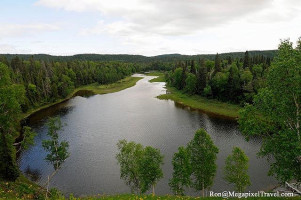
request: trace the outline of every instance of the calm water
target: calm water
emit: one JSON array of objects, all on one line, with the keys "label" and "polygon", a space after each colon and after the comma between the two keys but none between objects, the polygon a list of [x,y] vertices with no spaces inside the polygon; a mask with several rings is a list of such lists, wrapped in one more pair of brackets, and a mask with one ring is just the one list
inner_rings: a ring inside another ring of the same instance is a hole
[{"label": "calm water", "polygon": [[[218,169],[212,191],[223,191],[233,188],[222,179],[222,171],[225,159],[231,152],[233,146],[240,146],[250,158],[249,172],[252,184],[248,189],[254,191],[268,189],[276,183],[274,179],[267,176],[268,164],[265,159],[259,159],[256,155],[260,147],[260,140],[253,139],[247,143],[239,131],[235,121],[211,117],[202,113],[178,106],[173,101],[159,100],[154,97],[167,92],[164,88],[164,83],[151,83],[147,81],[153,77],[147,77],[137,82],[136,86],[116,93],[86,97],[75,97],[68,101],[36,114],[30,118],[29,123],[38,134],[35,139],[35,146],[22,153],[18,161],[21,170],[32,179],[41,184],[45,183],[47,175],[53,172],[53,167],[44,161],[46,154],[41,145],[42,140],[46,139],[47,127],[45,123],[48,116],[60,116],[63,123],[67,124],[61,134],[62,138],[69,141],[71,156],[67,159],[62,168],[52,180],[51,187],[56,187],[67,194],[84,195],[104,193],[109,194],[131,192],[120,177],[119,167],[115,158],[117,151],[116,143],[122,139],[133,141],[146,145],[150,145],[160,149],[165,156],[163,169],[164,177],[158,184],[156,188],[156,194],[171,194],[168,183],[172,173],[171,159],[178,147],[187,144],[193,137],[196,130],[202,127],[206,130],[220,150],[217,161]],[[194,191],[189,191],[189,195],[195,195]]]}]

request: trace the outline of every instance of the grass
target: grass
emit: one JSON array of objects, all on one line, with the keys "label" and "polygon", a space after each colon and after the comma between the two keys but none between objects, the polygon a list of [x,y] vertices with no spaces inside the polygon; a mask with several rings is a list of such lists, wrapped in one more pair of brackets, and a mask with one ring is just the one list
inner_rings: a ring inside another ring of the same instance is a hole
[{"label": "grass", "polygon": [[135,85],[138,80],[142,79],[142,77],[128,77],[126,78],[111,84],[102,85],[94,84],[83,86],[78,88],[73,92],[72,96],[77,92],[81,90],[87,90],[91,91],[95,94],[104,94],[117,92],[133,86]]},{"label": "grass", "polygon": [[165,82],[166,80],[165,81],[165,76],[164,72],[155,71],[153,72],[147,73],[144,75],[151,76],[159,76],[157,77],[152,79],[148,82]]},{"label": "grass", "polygon": [[[194,200],[198,199],[205,200],[225,200],[225,198],[219,197],[196,197],[182,196],[178,196],[168,195],[162,196],[142,195],[137,195],[125,194],[123,195],[113,195],[94,197],[81,198],[79,199],[96,200]],[[270,197],[269,197],[249,198],[251,197],[247,198],[228,198],[231,199],[236,199],[261,200],[274,200],[285,199],[296,200],[299,198],[297,197],[284,198]]]},{"label": "grass", "polygon": [[157,97],[158,98],[162,100],[172,100],[182,105],[191,107],[191,108],[200,110],[210,115],[220,116],[222,117],[234,119],[238,118],[239,114],[238,113],[241,108],[239,105],[236,105],[218,101],[213,99],[208,99],[199,95],[189,95],[172,87],[167,86],[167,90],[171,93],[167,94],[164,94]]},{"label": "grass", "polygon": [[[206,197],[202,198],[198,197],[182,196],[166,195],[162,196],[142,195],[127,194],[109,195],[102,194],[84,197],[77,198],[72,195],[66,197],[60,193],[56,190],[50,191],[49,199],[54,200],[160,200],[194,200],[198,199],[209,200],[223,200],[226,198],[218,197]],[[0,183],[0,199],[45,199],[45,190],[43,190],[38,186],[27,183],[20,182],[6,182]],[[261,197],[253,198],[247,197],[249,198],[242,198],[241,199],[256,200],[276,200],[280,199],[287,200],[296,200],[300,197],[289,197],[285,198],[269,197]],[[229,198],[230,199],[239,199],[241,198]]]},{"label": "grass", "polygon": [[44,195],[44,189],[37,185],[38,184],[33,183],[26,178],[22,175],[14,182],[0,180],[0,199],[43,199]]}]

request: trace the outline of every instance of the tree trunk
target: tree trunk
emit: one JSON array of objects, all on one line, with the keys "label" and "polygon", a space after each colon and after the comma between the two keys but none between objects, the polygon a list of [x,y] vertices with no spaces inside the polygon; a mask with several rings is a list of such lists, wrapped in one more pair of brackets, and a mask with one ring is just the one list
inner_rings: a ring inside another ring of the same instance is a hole
[{"label": "tree trunk", "polygon": [[203,181],[202,188],[202,196],[205,197],[205,194],[204,191],[205,193],[204,188],[204,183]]},{"label": "tree trunk", "polygon": [[155,196],[155,187],[156,186],[152,185],[152,195]]},{"label": "tree trunk", "polygon": [[57,172],[59,170],[55,170],[51,175],[48,175],[47,182],[44,187],[46,187],[46,200],[48,197],[49,189],[49,185],[50,181]]},{"label": "tree trunk", "polygon": [[50,178],[48,174],[47,186],[46,191],[46,199],[48,199],[49,186]]}]

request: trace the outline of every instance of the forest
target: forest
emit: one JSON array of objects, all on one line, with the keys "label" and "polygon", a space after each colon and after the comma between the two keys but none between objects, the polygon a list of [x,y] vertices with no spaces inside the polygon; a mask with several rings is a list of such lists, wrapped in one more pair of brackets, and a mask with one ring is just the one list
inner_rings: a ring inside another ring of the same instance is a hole
[{"label": "forest", "polygon": [[[0,54],[0,57],[6,57],[9,61],[17,56],[21,59],[26,60],[30,59],[33,55],[36,60],[53,61],[72,61],[76,60],[81,61],[113,61],[137,63],[162,63],[179,61],[184,60],[196,60],[202,58],[210,60],[214,60],[215,54],[186,55],[176,54],[166,54],[155,56],[129,55],[131,54],[79,54],[71,56],[56,56],[45,54]],[[262,56],[269,57],[273,58],[276,54],[278,50],[267,50],[263,51],[249,51],[250,56]],[[230,53],[221,53],[220,56],[222,59],[226,59],[228,57],[238,58],[240,59],[244,57],[244,52],[234,52]]]},{"label": "forest", "polygon": [[264,76],[274,56],[276,51],[252,51],[254,52],[236,53],[230,53],[211,55],[187,56],[175,54],[165,55],[150,57],[130,55],[100,55],[86,54],[70,56],[53,56],[41,54],[35,55],[11,55],[7,54],[0,55],[0,61],[8,67],[12,83],[23,85],[25,90],[26,98],[21,106],[24,113],[28,109],[56,101],[57,99],[64,98],[77,87],[94,83],[104,84],[112,83],[136,72],[155,70],[167,72],[167,81],[173,86],[180,90],[184,90],[191,94],[199,94],[211,98],[216,98],[223,101],[230,101],[234,103],[251,102],[252,96],[260,88],[264,86]]},{"label": "forest", "polygon": [[[240,129],[246,138],[260,136],[263,141],[259,156],[273,156],[274,160],[270,167],[269,174],[275,176],[279,182],[294,180],[301,181],[301,172],[300,119],[300,86],[301,40],[297,41],[296,47],[288,40],[283,40],[279,46],[278,51],[252,52],[194,56],[168,55],[149,58],[138,56],[116,55],[114,59],[110,56],[88,55],[77,55],[73,57],[52,57],[47,55],[29,56],[10,56],[4,55],[0,57],[0,135],[0,178],[12,181],[16,180],[20,174],[15,162],[16,152],[13,145],[20,132],[20,114],[25,113],[32,109],[55,102],[60,99],[64,99],[78,87],[95,83],[102,85],[115,82],[136,73],[157,70],[164,72],[167,85],[189,95],[199,95],[206,98],[237,104],[241,106],[240,116],[238,120]],[[184,195],[184,187],[192,187],[199,191],[211,186],[216,170],[215,162],[218,151],[205,131],[200,129],[187,147],[179,147],[179,152],[174,154],[173,162],[174,172],[169,184],[175,194]],[[160,167],[163,163],[163,157],[160,152],[150,147],[144,147],[125,141],[121,141],[118,145],[120,152],[116,157],[121,167],[121,176],[133,190],[144,193],[155,185],[159,179],[163,176]],[[228,182],[235,183],[238,191],[243,191],[250,182],[238,183],[232,180],[231,161],[236,156],[242,156],[244,162],[249,161],[240,149],[233,149],[233,155],[227,159],[229,168],[226,172]],[[137,159],[132,157],[134,163],[138,163],[134,171],[138,173],[135,181],[129,171],[128,152],[134,150],[130,148],[137,148]],[[197,156],[206,150],[199,149],[199,140],[211,145],[212,152],[206,161]],[[44,144],[48,150],[53,150],[51,141]],[[156,170],[155,177],[148,177],[151,170]],[[30,130],[26,129],[29,139],[33,140]],[[153,166],[151,158],[157,158],[157,164]],[[209,178],[203,176],[204,173],[209,174]],[[69,156],[65,152],[64,159]],[[147,171],[147,167],[154,167]],[[203,162],[204,169],[200,168]],[[205,165],[208,160],[208,167]]]},{"label": "forest", "polygon": [[222,59],[220,55],[216,54],[214,61],[208,60],[201,58],[198,60],[181,61],[177,62],[174,69],[165,75],[168,83],[179,90],[182,90],[192,95],[194,94],[198,94],[208,98],[215,98],[221,101],[226,101],[238,104],[251,103],[252,101],[252,97],[257,93],[259,89],[265,87],[265,81],[268,70],[271,64],[272,58],[261,55],[251,56],[248,51],[245,53],[243,58],[234,58],[229,56],[225,59]]},{"label": "forest", "polygon": [[112,61],[108,62],[80,61],[73,61],[63,62],[53,61],[49,62],[42,60],[36,60],[32,57],[28,60],[23,60],[16,55],[10,62],[5,57],[1,57],[0,59],[4,65],[8,67],[9,75],[12,83],[20,85],[24,88],[26,99],[21,103],[22,112],[26,112],[31,108],[47,104],[66,97],[69,94],[76,88],[93,83],[104,84],[113,83],[140,70],[140,66],[133,63],[124,63]]}]

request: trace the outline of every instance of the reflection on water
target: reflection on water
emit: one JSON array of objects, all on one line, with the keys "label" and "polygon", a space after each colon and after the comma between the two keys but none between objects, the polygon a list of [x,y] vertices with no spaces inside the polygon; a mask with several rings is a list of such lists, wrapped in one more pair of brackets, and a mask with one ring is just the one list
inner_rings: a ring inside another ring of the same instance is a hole
[{"label": "reflection on water", "polygon": [[30,166],[27,166],[24,171],[24,174],[32,181],[37,182],[39,181],[41,177],[41,173],[39,169],[31,169]]},{"label": "reflection on water", "polygon": [[[42,147],[42,140],[47,138],[47,128],[44,121],[49,116],[60,116],[63,123],[67,123],[61,134],[61,138],[69,141],[71,156],[67,159],[62,168],[53,179],[51,186],[57,188],[66,193],[72,193],[76,195],[107,193],[105,194],[124,193],[130,193],[129,189],[120,178],[119,167],[115,158],[117,151],[116,145],[118,140],[125,139],[146,145],[150,145],[161,150],[165,157],[163,169],[164,177],[158,184],[155,192],[160,195],[171,193],[168,182],[172,175],[172,166],[171,162],[173,154],[177,151],[178,147],[186,145],[193,137],[196,130],[202,127],[206,130],[220,150],[217,157],[217,173],[212,190],[221,191],[233,189],[231,185],[226,184],[222,177],[225,159],[231,152],[234,145],[242,148],[250,159],[249,172],[252,184],[247,190],[254,191],[263,190],[269,188],[277,182],[266,174],[269,166],[265,159],[257,158],[256,154],[260,147],[260,139],[251,139],[248,143],[239,132],[236,121],[211,116],[183,106],[179,107],[171,100],[160,100],[154,97],[167,92],[164,88],[164,83],[151,83],[147,81],[152,77],[147,77],[137,82],[136,86],[116,93],[90,96],[89,98],[75,97],[68,101],[36,114],[29,119],[30,124],[38,134],[35,140],[36,144],[20,155],[19,162],[20,168],[24,173],[28,165],[32,169],[38,169],[41,177],[36,181],[43,185],[46,181],[46,177],[53,172],[52,166],[47,164],[45,160],[46,153]],[[195,195],[195,191],[189,191],[189,195]]]},{"label": "reflection on water", "polygon": [[76,92],[73,96],[74,97],[78,96],[85,97],[89,97],[94,95],[96,94],[92,91],[88,90],[80,90]]}]

